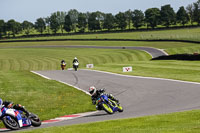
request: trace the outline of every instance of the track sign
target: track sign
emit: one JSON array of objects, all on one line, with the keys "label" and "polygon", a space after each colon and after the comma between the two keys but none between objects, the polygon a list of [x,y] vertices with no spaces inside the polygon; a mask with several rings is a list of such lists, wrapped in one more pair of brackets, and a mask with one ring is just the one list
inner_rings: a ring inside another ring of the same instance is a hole
[{"label": "track sign", "polygon": [[132,67],[123,67],[123,72],[132,72]]},{"label": "track sign", "polygon": [[87,63],[86,68],[94,68],[94,65],[92,64],[88,64]]}]

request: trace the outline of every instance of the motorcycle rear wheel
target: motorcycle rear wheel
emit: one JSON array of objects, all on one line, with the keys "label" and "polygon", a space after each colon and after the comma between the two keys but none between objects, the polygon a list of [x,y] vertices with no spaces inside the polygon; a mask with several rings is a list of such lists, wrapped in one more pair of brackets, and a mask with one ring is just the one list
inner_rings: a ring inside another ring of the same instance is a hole
[{"label": "motorcycle rear wheel", "polygon": [[[3,117],[2,120],[6,128],[13,130],[18,130],[20,127],[18,123],[18,120],[12,116],[10,116],[12,115],[7,115]],[[8,120],[8,116],[11,118],[9,119]]]}]

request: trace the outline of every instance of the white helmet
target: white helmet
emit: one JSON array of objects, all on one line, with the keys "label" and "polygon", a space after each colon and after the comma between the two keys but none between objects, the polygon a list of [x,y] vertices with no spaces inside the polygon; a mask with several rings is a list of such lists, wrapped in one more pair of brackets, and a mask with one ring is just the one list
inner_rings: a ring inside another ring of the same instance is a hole
[{"label": "white helmet", "polygon": [[92,96],[96,94],[96,88],[93,86],[92,85],[89,89],[89,92]]},{"label": "white helmet", "polygon": [[77,60],[77,57],[73,58]]}]

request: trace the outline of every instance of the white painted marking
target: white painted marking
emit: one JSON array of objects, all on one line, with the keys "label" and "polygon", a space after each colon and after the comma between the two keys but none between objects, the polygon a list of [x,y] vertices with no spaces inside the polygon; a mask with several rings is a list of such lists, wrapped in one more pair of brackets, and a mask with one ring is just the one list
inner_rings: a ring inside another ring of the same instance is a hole
[{"label": "white painted marking", "polygon": [[148,77],[138,76],[126,75],[120,74],[109,72],[97,70],[81,69],[83,70],[92,71],[94,71],[102,73],[110,74],[118,76],[128,77],[132,77],[144,79],[149,79],[162,80],[171,81],[178,82],[187,83],[200,85],[200,83],[199,82],[185,81],[180,80],[168,79],[162,78]]},{"label": "white painted marking", "polygon": [[46,79],[51,80],[50,78],[43,75],[34,71],[31,71],[31,72],[40,76]]},{"label": "white painted marking", "polygon": [[[88,92],[77,87],[68,83],[58,80],[55,80],[59,82],[67,85],[75,88],[89,95],[90,95],[89,92]],[[49,80],[50,80],[52,79],[39,73],[34,71],[31,71],[31,72],[40,76]]]}]

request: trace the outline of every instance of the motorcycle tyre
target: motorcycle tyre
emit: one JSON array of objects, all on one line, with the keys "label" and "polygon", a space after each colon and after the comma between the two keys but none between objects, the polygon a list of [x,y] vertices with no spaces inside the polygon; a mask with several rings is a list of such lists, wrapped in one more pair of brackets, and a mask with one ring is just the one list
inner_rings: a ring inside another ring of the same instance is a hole
[{"label": "motorcycle tyre", "polygon": [[32,114],[30,115],[34,115],[30,117],[31,123],[31,125],[35,127],[39,127],[41,125],[41,121],[37,115]]},{"label": "motorcycle tyre", "polygon": [[123,112],[123,107],[119,105],[118,106],[118,112]]},{"label": "motorcycle tyre", "polygon": [[114,112],[113,111],[107,104],[103,103],[102,106],[103,110],[107,112],[109,114],[113,114]]},{"label": "motorcycle tyre", "polygon": [[[6,128],[13,130],[17,130],[20,129],[20,126],[19,126],[17,118],[14,117],[10,115],[7,115],[3,117],[2,120]],[[12,120],[14,120],[16,124],[16,127],[13,126],[7,123],[6,118],[6,116],[10,116]]]}]

